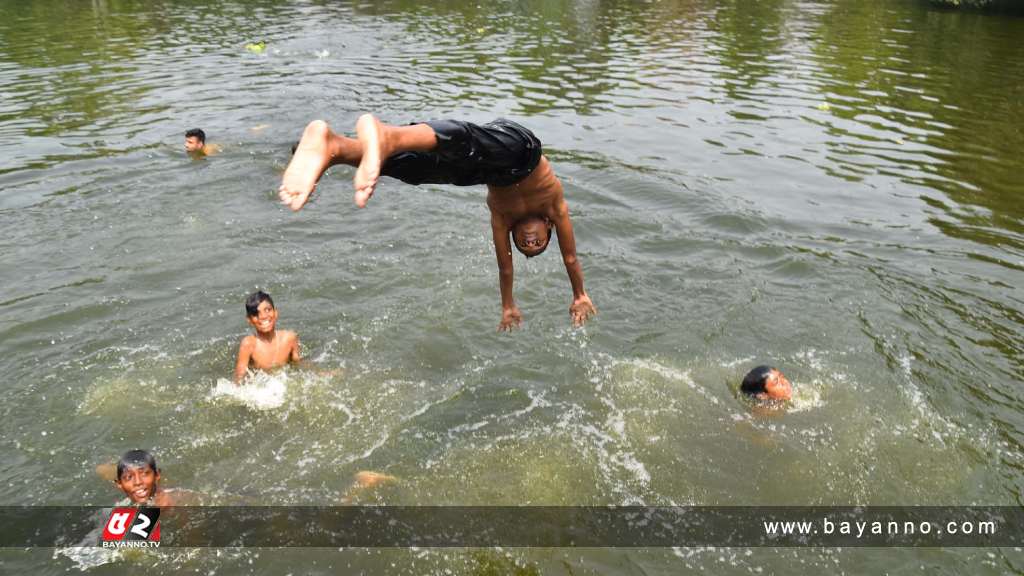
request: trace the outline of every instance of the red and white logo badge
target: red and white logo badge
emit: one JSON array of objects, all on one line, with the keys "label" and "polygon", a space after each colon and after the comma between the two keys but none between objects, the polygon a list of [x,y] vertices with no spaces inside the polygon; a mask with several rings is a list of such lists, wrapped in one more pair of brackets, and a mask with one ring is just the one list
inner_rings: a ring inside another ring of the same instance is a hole
[{"label": "red and white logo badge", "polygon": [[118,548],[137,548],[160,547],[160,528],[159,521],[160,509],[156,507],[118,507],[113,509],[104,526],[102,541],[103,547]]}]

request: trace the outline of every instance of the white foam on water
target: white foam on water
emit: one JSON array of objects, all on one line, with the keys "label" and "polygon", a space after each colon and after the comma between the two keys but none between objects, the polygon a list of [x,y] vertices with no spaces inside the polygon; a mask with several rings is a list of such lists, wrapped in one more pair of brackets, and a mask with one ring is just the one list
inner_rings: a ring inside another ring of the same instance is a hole
[{"label": "white foam on water", "polygon": [[447,431],[447,436],[450,438],[454,438],[465,432],[472,432],[480,429],[490,424],[490,420],[486,419],[475,423],[467,423],[456,426]]},{"label": "white foam on water", "polygon": [[[814,409],[825,405],[827,398],[834,394],[838,402],[860,405],[863,401],[871,404],[865,417],[835,428],[826,424],[814,430],[795,430],[806,442],[828,447],[847,446],[856,441],[849,457],[865,465],[864,472],[847,470],[851,477],[843,482],[857,485],[860,499],[878,498],[871,488],[874,475],[885,475],[905,485],[907,490],[924,498],[933,498],[935,494],[955,491],[957,484],[969,478],[979,458],[996,464],[1002,456],[995,427],[989,423],[972,424],[958,422],[955,414],[945,414],[933,405],[926,391],[914,376],[915,357],[909,352],[893,352],[896,361],[891,370],[880,372],[876,384],[874,375],[862,376],[851,375],[832,362],[831,354],[810,348],[795,356],[811,374],[806,382],[794,381],[794,397],[791,412]],[[921,478],[907,478],[901,467],[900,458],[912,454],[928,472]],[[1019,455],[1013,461],[1021,462]]]},{"label": "white foam on water", "polygon": [[337,401],[335,402],[329,402],[327,405],[332,408],[343,413],[348,418],[344,424],[346,426],[357,420],[357,416],[347,404],[341,401]]},{"label": "white foam on water", "polygon": [[[680,384],[695,392],[711,404],[719,404],[719,399],[694,381],[690,370],[673,367],[648,359],[619,359],[599,354],[593,363],[593,372],[590,378],[598,399],[607,411],[602,421],[596,421],[590,410],[577,404],[567,405],[555,427],[569,431],[573,441],[581,450],[595,455],[597,467],[606,484],[627,504],[643,504],[651,482],[651,474],[637,453],[636,445],[649,441],[649,433],[635,439],[630,436],[632,429],[631,422],[643,424],[652,410],[675,410],[670,399],[666,405],[666,399],[675,397]],[[626,398],[626,410],[618,405]],[[652,376],[665,382],[651,382]],[[620,368],[626,368],[625,374],[621,373]]]},{"label": "white foam on water", "polygon": [[745,365],[753,363],[757,358],[753,356],[749,356],[751,357],[746,357],[724,362],[721,365],[726,368],[735,368],[736,366]]},{"label": "white foam on water", "polygon": [[[58,548],[55,550],[52,558],[55,560],[62,555],[67,558],[75,565],[73,566],[79,570],[84,572],[100,566],[118,561],[122,558],[122,551],[116,549],[104,548],[93,546],[88,547],[74,547]],[[99,541],[99,534],[95,536]]]},{"label": "white foam on water", "polygon": [[229,430],[225,431],[219,431],[214,435],[196,435],[189,438],[186,444],[193,449],[211,445],[221,444],[227,440],[240,437],[249,433],[245,430]]},{"label": "white foam on water", "polygon": [[288,376],[286,372],[280,372],[273,374],[267,374],[260,371],[246,377],[239,386],[225,378],[218,379],[216,385],[211,391],[209,397],[214,400],[225,400],[234,401],[245,405],[255,410],[271,410],[281,407],[285,402]]},{"label": "white foam on water", "polygon": [[[368,458],[390,440],[392,430],[402,430],[405,423],[420,416],[425,413],[431,408],[448,400],[449,396],[444,396],[432,401],[427,401],[407,415],[395,414],[398,418],[397,422],[381,427],[383,431],[372,444],[360,453],[352,454],[340,460],[340,464],[344,465]],[[402,401],[399,390],[410,387],[423,389],[427,383],[423,381],[412,381],[389,379],[380,384],[378,391],[378,399],[391,397],[400,402]]]},{"label": "white foam on water", "polygon": [[902,352],[898,359],[904,382],[898,388],[916,416],[908,422],[900,424],[894,427],[897,433],[909,432],[919,439],[930,437],[938,445],[944,447],[969,435],[972,446],[986,452],[993,448],[994,441],[991,428],[980,427],[967,433],[964,427],[936,411],[912,378],[912,355],[907,352]]},{"label": "white foam on water", "polygon": [[527,390],[527,394],[531,401],[529,405],[524,408],[511,412],[500,417],[499,420],[514,419],[529,413],[538,408],[545,407],[550,407],[551,403],[545,399],[546,391],[536,392],[531,389]]},{"label": "white foam on water", "polygon": [[693,379],[690,370],[682,370],[675,368],[666,366],[649,359],[632,359],[630,360],[622,360],[616,361],[616,364],[627,365],[652,371],[667,379],[684,383],[689,387],[693,389],[699,388]]},{"label": "white foam on water", "polygon": [[361,453],[351,455],[341,460],[341,464],[345,465],[368,458],[386,443],[390,438],[390,433],[385,432],[371,446]]},{"label": "white foam on water", "polygon": [[423,414],[427,411],[432,407],[442,402],[447,400],[447,398],[443,398],[436,401],[430,402],[426,402],[416,410],[401,420],[404,422],[417,417]]},{"label": "white foam on water", "polygon": [[807,349],[800,351],[795,354],[795,357],[805,361],[809,366],[817,371],[823,370],[823,367],[818,350],[814,348],[807,348]]},{"label": "white foam on water", "polygon": [[793,394],[787,411],[792,412],[801,412],[822,407],[824,404],[821,393],[820,388],[812,386],[800,386],[794,385],[793,390]]},{"label": "white foam on water", "polygon": [[143,549],[129,550],[121,550],[95,546],[101,540],[103,520],[102,512],[96,512],[95,517],[95,528],[88,533],[76,545],[55,549],[52,557],[55,561],[60,555],[69,559],[77,569],[84,572],[100,566],[121,560],[129,552],[143,552]]},{"label": "white foam on water", "polygon": [[[622,366],[627,366],[635,370],[646,370],[654,373],[668,381],[683,384],[702,395],[707,401],[714,405],[718,405],[721,400],[711,392],[698,384],[693,378],[691,369],[682,369],[669,366],[650,359],[638,359],[615,360],[613,367]],[[638,383],[643,383],[640,379],[636,379]]]},{"label": "white foam on water", "polygon": [[900,366],[902,370],[905,377],[909,379],[912,375],[911,362],[912,364],[912,356],[908,353],[904,351],[900,356],[899,360]]},{"label": "white foam on water", "polygon": [[182,397],[171,385],[154,378],[134,378],[123,375],[114,377],[98,379],[85,394],[78,407],[78,411],[83,414],[121,413],[127,410],[136,410],[140,407],[154,408],[177,405]]}]

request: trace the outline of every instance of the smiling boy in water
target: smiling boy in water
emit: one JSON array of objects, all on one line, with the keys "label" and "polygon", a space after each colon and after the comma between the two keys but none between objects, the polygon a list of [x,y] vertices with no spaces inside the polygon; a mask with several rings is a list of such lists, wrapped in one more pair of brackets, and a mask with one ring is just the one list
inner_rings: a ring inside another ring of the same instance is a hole
[{"label": "smiling boy in water", "polygon": [[117,487],[123,491],[131,504],[163,507],[178,504],[177,491],[168,491],[159,487],[160,473],[153,455],[147,451],[137,449],[126,452],[115,465],[111,463],[103,464],[97,467],[96,471],[100,476],[113,482]]},{"label": "smiling boy in water", "polygon": [[248,296],[245,305],[248,321],[254,328],[255,334],[247,336],[240,343],[234,374],[234,383],[239,384],[251,367],[258,370],[268,370],[280,367],[288,363],[296,363],[300,361],[299,340],[295,332],[276,329],[278,314],[270,295],[262,291],[256,291]]},{"label": "smiling boy in water", "polygon": [[[197,495],[191,491],[177,489],[165,490],[159,486],[161,475],[154,456],[148,451],[136,449],[126,452],[116,464],[116,475],[113,463],[101,464],[95,471],[102,477],[111,481],[124,492],[131,505],[164,507],[197,504]],[[396,482],[397,478],[383,473],[363,470],[356,473],[353,478],[353,483],[341,498],[341,504],[352,504],[363,491],[388,483]]]}]

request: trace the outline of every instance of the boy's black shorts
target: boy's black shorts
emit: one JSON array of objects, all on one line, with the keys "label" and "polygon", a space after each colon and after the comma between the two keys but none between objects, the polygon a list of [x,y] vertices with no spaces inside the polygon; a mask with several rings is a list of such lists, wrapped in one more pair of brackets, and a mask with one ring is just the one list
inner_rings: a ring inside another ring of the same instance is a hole
[{"label": "boy's black shorts", "polygon": [[382,167],[382,174],[416,185],[427,183],[451,184],[461,186],[484,184],[496,186],[507,186],[523,180],[537,167],[542,154],[541,142],[531,131],[512,121],[500,118],[482,125],[456,120],[443,120],[426,122],[436,133],[437,147],[429,152],[404,152],[387,157]]}]

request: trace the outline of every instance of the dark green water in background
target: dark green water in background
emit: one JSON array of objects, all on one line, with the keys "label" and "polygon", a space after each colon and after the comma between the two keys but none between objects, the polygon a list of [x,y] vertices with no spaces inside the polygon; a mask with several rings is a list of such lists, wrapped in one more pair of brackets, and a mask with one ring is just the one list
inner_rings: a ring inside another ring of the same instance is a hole
[{"label": "dark green water in background", "polygon": [[[92,469],[132,447],[153,448],[170,486],[195,490],[214,503],[317,504],[337,501],[358,469],[382,470],[402,480],[363,499],[382,504],[780,504],[1020,504],[1024,482],[1024,273],[1024,18],[937,10],[910,0],[395,2],[160,2],[0,0],[0,486],[0,504],[107,504],[119,497]],[[394,124],[449,116],[478,121],[510,116],[536,131],[566,188],[588,289],[601,314],[582,331],[569,327],[570,290],[557,251],[516,265],[516,293],[526,326],[512,336],[494,333],[501,311],[483,189],[408,185],[385,179],[365,211],[351,205],[351,169],[338,167],[325,176],[314,203],[295,215],[274,202],[289,148],[309,119],[322,118],[344,131],[366,110]],[[798,573],[1022,573],[1024,558],[1014,549],[680,549],[673,550],[353,551],[174,551],[119,557],[68,550],[4,551],[0,563],[10,573],[357,573],[557,574]],[[284,327],[299,331],[306,356],[337,375],[295,370],[253,382],[242,395],[223,392],[245,324],[242,299],[258,286],[274,295]],[[774,419],[752,414],[733,394],[744,370],[763,361],[779,365],[797,385],[795,408]],[[183,131],[197,125],[225,149],[219,156],[192,162],[182,152]],[[255,39],[268,42],[262,55],[243,48]]]}]

